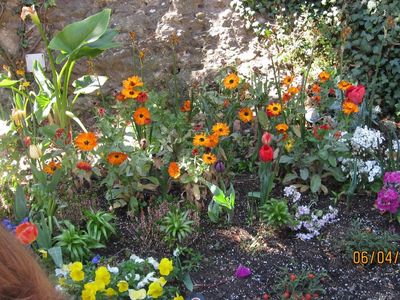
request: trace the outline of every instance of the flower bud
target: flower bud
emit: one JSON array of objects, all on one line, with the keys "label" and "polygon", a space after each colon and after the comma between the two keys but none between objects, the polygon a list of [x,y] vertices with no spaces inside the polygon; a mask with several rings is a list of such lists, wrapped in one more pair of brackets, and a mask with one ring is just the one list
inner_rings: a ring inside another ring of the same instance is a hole
[{"label": "flower bud", "polygon": [[147,147],[147,140],[143,138],[139,141],[141,142],[139,143],[142,150],[145,150]]},{"label": "flower bud", "polygon": [[219,160],[215,163],[215,167],[214,165],[216,171],[220,173],[223,173],[225,170],[225,166],[223,161]]},{"label": "flower bud", "polygon": [[268,132],[265,132],[262,137],[262,141],[263,145],[269,145],[272,139],[272,135]]},{"label": "flower bud", "polygon": [[29,156],[33,159],[37,160],[38,159],[42,156],[42,152],[39,146],[37,145],[30,145],[29,148]]},{"label": "flower bud", "polygon": [[11,117],[14,122],[16,126],[21,126],[26,116],[26,112],[22,110],[14,109],[13,108]]}]

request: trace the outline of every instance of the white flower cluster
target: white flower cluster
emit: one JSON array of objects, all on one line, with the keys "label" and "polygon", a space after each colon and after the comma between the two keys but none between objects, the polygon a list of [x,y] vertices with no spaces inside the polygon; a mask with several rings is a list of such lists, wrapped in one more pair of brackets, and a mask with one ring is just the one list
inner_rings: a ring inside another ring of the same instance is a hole
[{"label": "white flower cluster", "polygon": [[289,186],[284,188],[284,196],[287,198],[291,199],[293,202],[294,203],[298,202],[301,198],[301,193],[297,191],[296,187],[293,185]]},{"label": "white flower cluster", "polygon": [[338,209],[329,206],[329,211],[326,215],[318,216],[312,212],[309,207],[305,206],[299,206],[295,215],[295,219],[299,222],[293,229],[297,231],[304,230],[307,232],[305,233],[301,232],[296,234],[296,237],[304,241],[309,240],[319,235],[322,228],[327,225],[337,221]]},{"label": "white flower cluster", "polygon": [[[392,151],[396,152],[400,152],[400,140],[392,140],[391,145],[392,143]],[[389,154],[389,150],[388,148],[385,152],[386,156],[387,155]]]},{"label": "white flower cluster", "polygon": [[368,182],[372,182],[376,179],[380,178],[382,174],[381,168],[379,164],[376,160],[367,160],[365,161],[361,159],[357,158],[344,158],[340,161],[342,162],[341,168],[343,172],[347,173],[347,177],[351,177],[354,164],[356,165],[357,175],[358,180],[361,181],[364,175],[368,178]]},{"label": "white flower cluster", "polygon": [[382,143],[383,143],[384,139],[380,131],[372,129],[369,129],[366,125],[363,127],[357,127],[353,134],[352,139],[351,137],[350,143],[353,149],[357,152],[362,152],[366,151],[377,150]]}]

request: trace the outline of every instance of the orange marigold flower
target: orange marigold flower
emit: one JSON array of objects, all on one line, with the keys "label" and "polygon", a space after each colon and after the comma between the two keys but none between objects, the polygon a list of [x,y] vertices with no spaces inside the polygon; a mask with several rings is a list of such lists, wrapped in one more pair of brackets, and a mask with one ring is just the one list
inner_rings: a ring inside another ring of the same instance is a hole
[{"label": "orange marigold flower", "polygon": [[342,110],[344,114],[349,115],[353,113],[355,113],[359,112],[359,109],[357,105],[349,101],[344,101],[343,105],[342,106]]},{"label": "orange marigold flower", "polygon": [[81,170],[83,170],[87,172],[90,172],[92,169],[92,165],[91,167],[90,163],[83,161],[79,161],[78,163],[77,161],[76,167]]},{"label": "orange marigold flower", "polygon": [[181,109],[182,112],[189,112],[191,109],[191,101],[189,100],[188,100],[184,101],[184,102],[180,109]]},{"label": "orange marigold flower", "polygon": [[138,76],[134,76],[130,77],[126,80],[123,81],[123,85],[124,89],[129,89],[127,90],[133,89],[137,89],[135,88],[142,87],[143,85],[143,83],[140,77]]},{"label": "orange marigold flower", "polygon": [[122,93],[122,94],[125,98],[126,99],[135,99],[139,96],[141,92],[137,90],[131,89],[126,89],[124,88],[121,93]]},{"label": "orange marigold flower", "polygon": [[353,85],[349,82],[344,80],[342,80],[337,84],[339,85],[337,85],[340,90],[345,91]]},{"label": "orange marigold flower", "polygon": [[252,121],[253,119],[253,113],[251,109],[246,107],[247,108],[241,108],[239,111],[239,118],[242,122],[247,123]]},{"label": "orange marigold flower", "polygon": [[151,121],[151,115],[149,111],[146,107],[139,107],[134,113],[134,120],[137,125],[142,125],[149,124]]},{"label": "orange marigold flower", "polygon": [[217,160],[217,158],[214,154],[210,153],[204,153],[202,157],[202,159],[207,165],[211,165],[214,164]]},{"label": "orange marigold flower", "polygon": [[17,75],[21,77],[25,76],[25,70],[21,69],[17,69],[16,72]]},{"label": "orange marigold flower", "polygon": [[215,133],[214,133],[210,135],[209,135],[206,140],[205,146],[209,148],[214,148],[218,145],[219,141],[219,135]]},{"label": "orange marigold flower", "polygon": [[43,171],[48,174],[52,175],[57,169],[61,169],[61,163],[53,161],[51,161],[51,162],[47,164],[43,167]]},{"label": "orange marigold flower", "polygon": [[321,89],[321,87],[317,84],[313,84],[311,88],[311,91],[315,94],[316,94],[320,93]]},{"label": "orange marigold flower", "polygon": [[285,92],[282,97],[282,101],[284,102],[288,102],[291,98],[292,96],[293,95],[288,92]]},{"label": "orange marigold flower", "polygon": [[230,134],[230,130],[227,124],[225,123],[216,123],[212,128],[213,133],[218,135],[219,136],[228,136]]},{"label": "orange marigold flower", "polygon": [[202,146],[207,146],[207,136],[203,133],[199,133],[201,134],[196,134],[193,139],[193,144],[195,147]]},{"label": "orange marigold flower", "polygon": [[288,92],[289,94],[294,95],[299,93],[300,92],[300,88],[298,87],[289,87]]},{"label": "orange marigold flower", "polygon": [[96,135],[92,132],[86,132],[88,133],[82,132],[84,133],[80,133],[75,139],[75,146],[79,149],[83,151],[89,151],[93,150],[96,147],[97,143],[97,139]]},{"label": "orange marigold flower", "polygon": [[277,131],[281,133],[285,133],[288,129],[289,128],[287,124],[281,123],[275,126],[275,127]]},{"label": "orange marigold flower", "polygon": [[117,166],[123,163],[128,157],[128,155],[122,152],[112,152],[108,154],[107,158],[108,162],[112,165]]},{"label": "orange marigold flower", "polygon": [[179,165],[175,162],[170,162],[168,169],[168,173],[170,177],[176,179],[180,177],[180,169]]},{"label": "orange marigold flower", "polygon": [[281,104],[274,102],[272,102],[267,106],[266,111],[268,116],[271,117],[279,116],[282,110]]},{"label": "orange marigold flower", "polygon": [[224,78],[223,83],[226,89],[227,89],[231,90],[236,88],[239,84],[240,79],[239,78],[236,73],[230,73]]},{"label": "orange marigold flower", "polygon": [[322,71],[318,76],[321,83],[323,83],[327,81],[328,79],[329,81],[330,75],[328,72],[324,71]]}]

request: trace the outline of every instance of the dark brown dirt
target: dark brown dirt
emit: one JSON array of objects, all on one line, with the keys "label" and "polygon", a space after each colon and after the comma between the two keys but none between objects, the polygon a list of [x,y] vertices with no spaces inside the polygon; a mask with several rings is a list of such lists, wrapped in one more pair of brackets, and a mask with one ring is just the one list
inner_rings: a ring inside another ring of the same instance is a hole
[{"label": "dark brown dirt", "polygon": [[[378,300],[400,299],[400,266],[369,266],[364,268],[353,264],[349,258],[337,250],[338,241],[347,233],[353,220],[359,219],[363,227],[369,230],[389,230],[389,221],[372,208],[374,198],[361,195],[351,200],[351,210],[348,210],[344,202],[339,203],[339,221],[324,228],[320,236],[309,241],[298,240],[290,230],[277,232],[255,222],[250,225],[251,216],[248,212],[247,192],[259,190],[257,178],[248,175],[235,177],[234,184],[237,194],[234,220],[231,225],[211,224],[206,214],[202,216],[198,232],[192,239],[189,246],[203,255],[203,260],[198,271],[191,275],[195,285],[195,291],[203,293],[209,300],[258,299],[266,292],[271,294],[273,285],[278,281],[277,275],[283,266],[291,272],[302,270],[328,273],[322,285],[326,290],[326,294],[318,299],[361,299]],[[171,254],[165,244],[161,242],[162,236],[153,230],[139,230],[139,218],[134,219],[128,216],[126,208],[116,210],[118,234],[109,241],[107,248],[98,252],[103,256],[113,256],[116,261],[134,253],[138,255],[160,257]],[[249,267],[253,273],[251,277],[244,279],[235,278],[234,273],[239,264]],[[326,208],[333,202],[324,196],[319,205]],[[105,208],[109,205],[101,200],[100,206]],[[391,228],[400,231],[398,225],[391,224]],[[99,196],[104,192],[100,189],[94,193]],[[272,299],[281,299],[276,294]],[[146,229],[152,224],[144,224]],[[274,192],[280,191],[278,186]]]}]

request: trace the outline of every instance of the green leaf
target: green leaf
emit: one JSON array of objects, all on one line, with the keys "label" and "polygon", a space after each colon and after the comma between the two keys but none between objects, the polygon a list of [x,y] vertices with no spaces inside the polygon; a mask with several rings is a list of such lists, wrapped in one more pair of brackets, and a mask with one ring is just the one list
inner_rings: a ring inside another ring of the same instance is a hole
[{"label": "green leaf", "polygon": [[305,181],[306,180],[309,178],[309,170],[305,168],[301,169],[300,170],[300,178]]},{"label": "green leaf", "polygon": [[328,159],[328,151],[326,149],[323,149],[319,150],[318,154],[321,159],[326,160]]},{"label": "green leaf", "polygon": [[[60,51],[62,54],[61,60],[66,58],[77,59],[85,55],[94,56],[100,54],[103,50],[118,46],[110,40],[115,36],[115,32],[107,30],[110,19],[111,9],[104,9],[104,10],[83,20],[68,25],[51,40],[49,47],[51,49]],[[56,58],[59,62],[60,57]]]},{"label": "green leaf", "polygon": [[186,288],[191,292],[193,291],[193,283],[189,273],[185,273],[183,276],[182,280]]},{"label": "green leaf", "polygon": [[336,167],[337,165],[337,161],[335,156],[330,155],[328,158],[328,160],[329,164],[333,167]]},{"label": "green leaf", "polygon": [[61,247],[57,246],[50,248],[47,251],[48,253],[52,258],[54,262],[57,267],[62,268],[63,264],[62,251]]},{"label": "green leaf", "polygon": [[41,220],[39,224],[36,224],[38,229],[38,231],[37,242],[40,248],[47,249],[51,248],[52,244],[51,238],[52,234],[48,226],[47,225],[45,217],[41,213]]},{"label": "green leaf", "polygon": [[19,185],[18,185],[16,189],[15,200],[15,213],[17,221],[20,222],[26,217],[29,215],[29,210],[27,207],[26,199],[25,196],[23,188]]},{"label": "green leaf", "polygon": [[105,76],[85,75],[78,79],[73,82],[72,85],[75,89],[74,94],[89,94],[95,91],[105,84],[104,83],[109,79]]},{"label": "green leaf", "polygon": [[321,183],[321,177],[317,174],[315,174],[311,177],[310,188],[313,193],[315,193],[320,189]]},{"label": "green leaf", "polygon": [[36,83],[37,83],[40,90],[42,92],[48,97],[46,98],[52,98],[53,90],[54,92],[54,87],[50,80],[46,78],[43,68],[40,63],[36,60],[35,59],[33,66],[33,74],[35,78]]},{"label": "green leaf", "polygon": [[287,173],[282,182],[284,184],[286,184],[293,180],[298,178],[298,176],[296,174],[292,173]]},{"label": "green leaf", "polygon": [[0,81],[0,87],[1,87],[5,88],[10,87],[14,85],[20,81],[16,80],[13,80],[6,78]]},{"label": "green leaf", "polygon": [[282,155],[279,161],[279,163],[286,164],[291,163],[293,162],[293,158],[289,156],[285,155]]}]

